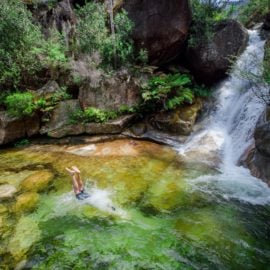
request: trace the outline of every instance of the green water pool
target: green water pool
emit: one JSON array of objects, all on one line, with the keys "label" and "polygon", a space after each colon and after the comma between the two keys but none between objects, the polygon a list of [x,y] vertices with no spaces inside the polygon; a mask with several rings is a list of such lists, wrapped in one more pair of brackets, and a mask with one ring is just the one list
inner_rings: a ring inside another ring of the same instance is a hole
[{"label": "green water pool", "polygon": [[[149,142],[122,140],[94,145],[68,146],[30,146],[25,148],[2,150],[0,156],[0,187],[6,185],[15,187],[16,191],[13,196],[0,202],[0,269],[117,269],[121,270],[146,269],[270,269],[270,206],[266,204],[257,205],[235,199],[227,199],[215,193],[215,189],[207,193],[191,187],[189,179],[208,174],[215,176],[218,172],[214,169],[201,164],[186,164],[172,149]],[[72,192],[70,177],[65,173],[65,167],[77,165],[82,172],[90,198],[82,202],[77,201]]]}]

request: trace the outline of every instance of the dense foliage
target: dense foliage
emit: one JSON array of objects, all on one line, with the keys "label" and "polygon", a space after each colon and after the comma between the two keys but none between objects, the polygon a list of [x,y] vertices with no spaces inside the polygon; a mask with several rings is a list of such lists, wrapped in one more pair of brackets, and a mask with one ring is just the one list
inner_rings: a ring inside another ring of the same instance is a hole
[{"label": "dense foliage", "polygon": [[243,7],[240,12],[240,19],[244,24],[249,25],[252,21],[255,22],[261,22],[264,18],[264,17],[270,10],[270,1],[268,0],[251,0],[244,6]]},{"label": "dense foliage", "polygon": [[38,27],[31,22],[31,14],[20,1],[14,0],[1,0],[0,17],[0,59],[0,83],[5,83],[16,84],[26,74],[32,74],[41,69],[41,64],[34,49],[40,47],[41,33]]},{"label": "dense foliage", "polygon": [[222,1],[212,0],[207,1],[195,0],[191,0],[192,16],[192,22],[190,30],[189,41],[189,46],[194,47],[198,45],[203,42],[208,41],[213,37],[215,24],[220,21],[230,17],[234,9],[226,7],[226,2]]},{"label": "dense foliage", "polygon": [[194,84],[189,76],[185,74],[175,73],[177,74],[169,74],[167,75],[163,74],[159,76],[155,76],[150,79],[148,83],[143,89],[142,94],[143,102],[141,106],[145,110],[171,110],[185,103],[192,103],[195,96],[207,96],[209,93],[209,91],[203,87]]},{"label": "dense foliage", "polygon": [[32,92],[15,92],[13,93],[7,92],[6,95],[3,95],[3,104],[5,105],[8,112],[10,116],[18,117],[31,116],[35,111],[40,110],[44,112],[47,112],[52,110],[56,104],[63,100],[71,98],[71,96],[67,93],[65,88],[62,88],[57,91],[47,98],[35,96]]},{"label": "dense foliage", "polygon": [[101,123],[105,122],[111,119],[114,119],[118,116],[118,112],[114,111],[109,111],[100,109],[93,107],[88,107],[87,109],[83,110],[78,110],[71,114],[70,119],[71,123],[78,123],[76,122],[85,123],[92,122]]},{"label": "dense foliage", "polygon": [[27,92],[23,93],[14,93],[10,95],[7,96],[5,101],[7,108],[8,113],[12,116],[18,117],[31,115],[34,112],[35,108],[34,98],[33,94],[29,93],[30,92]]},{"label": "dense foliage", "polygon": [[134,50],[133,49],[133,43],[130,37],[130,34],[133,28],[133,24],[128,17],[126,12],[123,10],[117,13],[114,19],[115,33],[113,36],[110,32],[107,26],[108,15],[107,14],[105,5],[100,3],[90,2],[78,9],[77,12],[78,19],[77,32],[79,47],[80,52],[91,54],[97,52],[101,55],[103,64],[106,66],[115,64],[115,66],[120,66],[126,64],[133,59]]},{"label": "dense foliage", "polygon": [[5,85],[14,86],[18,85],[21,81],[25,81],[29,78],[34,76],[43,69],[49,69],[53,75],[55,69],[64,64],[67,60],[65,56],[65,49],[61,40],[60,34],[56,33],[52,34],[48,41],[44,38],[39,27],[32,22],[32,15],[21,1],[13,0],[1,0],[0,19],[0,37],[0,85]]}]

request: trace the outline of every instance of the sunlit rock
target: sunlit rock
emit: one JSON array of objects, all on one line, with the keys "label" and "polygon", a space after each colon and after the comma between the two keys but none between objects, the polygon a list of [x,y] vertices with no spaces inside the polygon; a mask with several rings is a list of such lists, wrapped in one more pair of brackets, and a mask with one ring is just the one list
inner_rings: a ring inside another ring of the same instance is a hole
[{"label": "sunlit rock", "polygon": [[4,185],[0,185],[0,201],[6,200],[10,199],[14,197],[17,191],[16,187],[12,186],[14,185],[5,184]]},{"label": "sunlit rock", "polygon": [[17,188],[18,188],[20,184],[24,179],[34,173],[32,172],[34,171],[25,170],[19,171],[19,168],[17,172],[6,170],[3,172],[1,172],[0,179],[0,185],[3,184],[8,184],[13,185]]},{"label": "sunlit rock", "polygon": [[22,182],[20,186],[22,190],[29,191],[33,191],[38,192],[42,191],[48,187],[54,176],[53,173],[52,173],[48,171],[38,171],[36,172],[25,179]]}]

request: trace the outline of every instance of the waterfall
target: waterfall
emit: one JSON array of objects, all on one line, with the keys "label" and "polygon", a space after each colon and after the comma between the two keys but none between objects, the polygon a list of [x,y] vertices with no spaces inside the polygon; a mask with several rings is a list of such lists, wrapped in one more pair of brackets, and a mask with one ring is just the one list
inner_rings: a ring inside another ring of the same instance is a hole
[{"label": "waterfall", "polygon": [[226,198],[233,198],[255,204],[264,204],[270,202],[270,190],[264,182],[250,175],[247,169],[237,166],[239,159],[244,152],[253,142],[253,135],[256,123],[265,106],[254,94],[253,90],[248,80],[242,79],[238,76],[239,70],[246,72],[250,71],[258,75],[262,72],[262,64],[264,53],[264,42],[259,36],[258,30],[249,30],[249,43],[244,53],[240,56],[231,72],[230,76],[216,88],[215,95],[216,104],[210,114],[204,122],[204,129],[191,135],[191,136],[183,146],[177,147],[179,154],[186,158],[190,156],[190,160],[195,160],[209,164],[216,164],[219,173],[215,175],[204,175],[190,181],[192,187],[212,194],[213,190],[218,190],[220,195]]}]

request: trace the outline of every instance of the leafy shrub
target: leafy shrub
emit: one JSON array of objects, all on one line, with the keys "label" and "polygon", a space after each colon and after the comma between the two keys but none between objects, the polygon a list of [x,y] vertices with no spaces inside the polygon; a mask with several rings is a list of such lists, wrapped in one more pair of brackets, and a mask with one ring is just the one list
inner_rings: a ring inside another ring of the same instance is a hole
[{"label": "leafy shrub", "polygon": [[37,56],[33,49],[34,48],[39,45],[40,40],[42,40],[41,33],[38,27],[31,22],[31,14],[25,7],[21,1],[13,0],[1,0],[0,17],[0,59],[0,83],[5,83],[16,84],[25,73],[32,74],[41,69],[41,66]]},{"label": "leafy shrub", "polygon": [[258,22],[262,21],[264,17],[270,9],[270,4],[269,0],[251,0],[241,9],[239,19],[246,25],[247,25],[252,21]]},{"label": "leafy shrub", "polygon": [[34,97],[31,93],[27,92],[25,93],[21,93],[17,92],[7,96],[5,100],[5,105],[6,103],[8,113],[12,116],[16,117],[31,116],[34,111],[36,107],[34,101]]},{"label": "leafy shrub", "polygon": [[201,43],[207,41],[211,40],[214,34],[214,28],[216,23],[229,17],[232,11],[234,10],[230,9],[226,9],[219,3],[223,1],[211,0],[207,1],[195,0],[191,0],[192,8],[192,22],[190,30],[189,41],[189,47],[195,47]]},{"label": "leafy shrub", "polygon": [[155,76],[150,79],[148,83],[143,89],[142,95],[143,101],[143,106],[151,110],[155,109],[156,110],[162,109],[165,110],[173,109],[177,106],[181,105],[185,102],[192,102],[194,97],[193,93],[189,87],[191,83],[190,79],[187,75],[175,74],[169,74],[167,75]]},{"label": "leafy shrub", "polygon": [[123,65],[132,59],[133,55],[133,44],[130,38],[130,34],[133,28],[133,23],[129,19],[126,12],[123,10],[119,12],[116,15],[114,19],[115,32],[115,36],[112,35],[108,29],[107,24],[107,12],[104,4],[92,2],[90,2],[77,10],[78,21],[77,28],[77,33],[79,45],[79,51],[85,53],[92,54],[98,51],[102,57],[103,61],[103,65],[107,66],[110,65],[116,61],[117,66]]},{"label": "leafy shrub", "polygon": [[49,69],[53,78],[57,68],[62,67],[67,60],[65,56],[65,47],[59,33],[52,33],[49,39],[45,40],[39,27],[32,22],[32,15],[21,1],[15,0],[1,0],[0,19],[0,85],[7,84],[5,85],[14,86],[18,85],[21,80],[31,78],[43,69]]},{"label": "leafy shrub", "polygon": [[194,84],[188,75],[176,73],[177,74],[169,74],[167,75],[163,74],[159,76],[154,76],[149,80],[147,85],[143,87],[142,92],[143,103],[140,106],[140,111],[145,112],[161,110],[171,110],[186,103],[192,103],[195,96],[206,97],[210,95],[210,91],[205,87]]},{"label": "leafy shrub", "polygon": [[92,107],[88,107],[88,108],[83,111],[84,110],[78,110],[71,114],[73,115],[70,116],[71,122],[71,123],[75,123],[79,122],[86,123],[91,122],[102,123],[106,122],[111,119],[115,119],[118,115],[119,114],[115,111],[109,111],[103,110],[96,108]]},{"label": "leafy shrub", "polygon": [[67,69],[68,58],[66,57],[65,53],[67,49],[65,45],[64,39],[62,35],[55,30],[54,30],[52,31],[51,31],[49,39],[43,42],[42,46],[33,49],[34,52],[40,57],[43,67],[46,67],[50,72],[50,77],[53,79],[57,79],[59,70],[62,69]]}]

